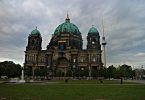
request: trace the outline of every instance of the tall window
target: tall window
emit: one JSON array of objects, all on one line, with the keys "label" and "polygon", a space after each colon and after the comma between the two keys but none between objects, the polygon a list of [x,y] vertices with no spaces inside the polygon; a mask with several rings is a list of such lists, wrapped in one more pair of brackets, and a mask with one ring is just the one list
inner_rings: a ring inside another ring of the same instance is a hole
[{"label": "tall window", "polygon": [[92,57],[92,61],[95,62],[96,62],[96,56],[94,54]]},{"label": "tall window", "polygon": [[32,44],[35,44],[35,40],[32,40]]},{"label": "tall window", "polygon": [[64,43],[60,43],[59,45],[59,49],[62,51],[66,49],[64,48],[66,48]]}]

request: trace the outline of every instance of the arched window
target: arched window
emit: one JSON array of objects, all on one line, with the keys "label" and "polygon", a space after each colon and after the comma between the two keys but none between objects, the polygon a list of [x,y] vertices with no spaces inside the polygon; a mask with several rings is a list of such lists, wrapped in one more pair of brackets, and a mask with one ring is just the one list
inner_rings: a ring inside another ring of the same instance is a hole
[{"label": "arched window", "polygon": [[96,62],[96,56],[94,56],[96,55],[92,56],[92,61],[95,62]]},{"label": "arched window", "polygon": [[92,41],[92,44],[95,44],[96,42],[96,40],[94,38]]},{"label": "arched window", "polygon": [[32,40],[32,44],[35,44],[35,40]]},{"label": "arched window", "polygon": [[79,60],[81,62],[86,62],[86,57],[85,56],[81,56]]},{"label": "arched window", "polygon": [[59,45],[59,49],[62,51],[63,51],[67,48],[66,47],[65,43],[60,43]]}]

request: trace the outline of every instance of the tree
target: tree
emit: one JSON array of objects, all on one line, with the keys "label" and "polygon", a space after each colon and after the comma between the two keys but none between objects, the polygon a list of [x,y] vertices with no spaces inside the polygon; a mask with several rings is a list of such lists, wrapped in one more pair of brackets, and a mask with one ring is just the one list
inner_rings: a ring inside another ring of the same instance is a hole
[{"label": "tree", "polygon": [[47,76],[48,72],[47,74],[48,70],[45,66],[44,68],[41,69],[40,67],[40,76]]},{"label": "tree", "polygon": [[32,68],[26,67],[28,68],[24,68],[24,72],[25,76],[32,76]]},{"label": "tree", "polygon": [[99,72],[98,77],[104,77],[105,75],[105,68],[102,67],[98,69],[98,74]]},{"label": "tree", "polygon": [[74,74],[73,73],[71,70],[67,70],[66,76],[70,77]]},{"label": "tree", "polygon": [[7,76],[9,78],[16,77],[20,77],[21,73],[21,69],[22,71],[21,66],[21,65],[13,63],[15,62],[9,61],[3,61],[5,62],[0,62],[0,74],[1,72],[0,76]]},{"label": "tree", "polygon": [[4,66],[0,65],[0,79],[2,75],[3,76],[4,76],[4,72],[5,72]]},{"label": "tree", "polygon": [[87,69],[84,70],[84,74],[87,78],[89,75],[89,70]]},{"label": "tree", "polygon": [[122,77],[127,78],[131,78],[135,75],[133,69],[132,71],[132,67],[128,65],[124,64],[120,66],[119,64],[118,68],[116,68],[115,78],[121,78]]},{"label": "tree", "polygon": [[107,69],[108,68],[104,67],[104,78],[108,78]]},{"label": "tree", "polygon": [[35,72],[35,76],[40,76],[40,69],[38,68],[36,68],[34,72]]},{"label": "tree", "polygon": [[116,68],[112,65],[107,68],[107,73],[106,73],[108,78],[115,78]]},{"label": "tree", "polygon": [[129,78],[131,76],[132,70],[131,66],[124,64],[120,66],[119,66],[121,77]]},{"label": "tree", "polygon": [[56,72],[56,75],[57,77],[61,77],[62,75],[61,76],[62,72],[63,71],[59,70]]},{"label": "tree", "polygon": [[91,72],[91,76],[94,77],[98,77],[98,70],[96,69],[92,69]]},{"label": "tree", "polygon": [[80,75],[80,70],[76,68],[74,70],[73,68],[73,73],[74,77],[79,77]]}]

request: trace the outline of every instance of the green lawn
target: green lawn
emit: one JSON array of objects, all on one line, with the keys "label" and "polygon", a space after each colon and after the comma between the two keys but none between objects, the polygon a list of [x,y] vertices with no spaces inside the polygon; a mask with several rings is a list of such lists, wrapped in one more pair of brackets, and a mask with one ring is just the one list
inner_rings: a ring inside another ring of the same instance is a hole
[{"label": "green lawn", "polygon": [[49,83],[38,83],[34,84],[30,83],[22,84],[0,84],[0,98],[11,98],[11,100],[95,100],[99,99],[112,100],[145,100],[145,85],[139,84],[130,83],[126,83],[121,85],[120,82],[116,81],[104,81],[101,85],[99,81],[80,81],[76,80],[78,81],[70,81],[66,84],[65,85],[64,81],[53,81]]}]

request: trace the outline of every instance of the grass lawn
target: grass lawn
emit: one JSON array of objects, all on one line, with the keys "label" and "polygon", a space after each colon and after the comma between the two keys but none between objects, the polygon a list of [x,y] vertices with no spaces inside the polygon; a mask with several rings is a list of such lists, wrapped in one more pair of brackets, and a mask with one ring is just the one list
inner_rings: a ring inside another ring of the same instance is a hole
[{"label": "grass lawn", "polygon": [[[65,85],[64,81],[55,81],[44,83],[35,83],[17,84],[0,84],[0,98],[11,98],[9,99],[11,100],[95,100],[99,99],[110,100],[145,100],[145,85],[139,84],[130,83],[126,83],[121,85],[120,82],[116,81],[104,81],[101,85],[99,81],[92,80],[94,81],[79,81],[81,80],[72,81],[68,80],[70,81],[66,84]],[[6,99],[6,100],[10,100],[8,99]]]}]

